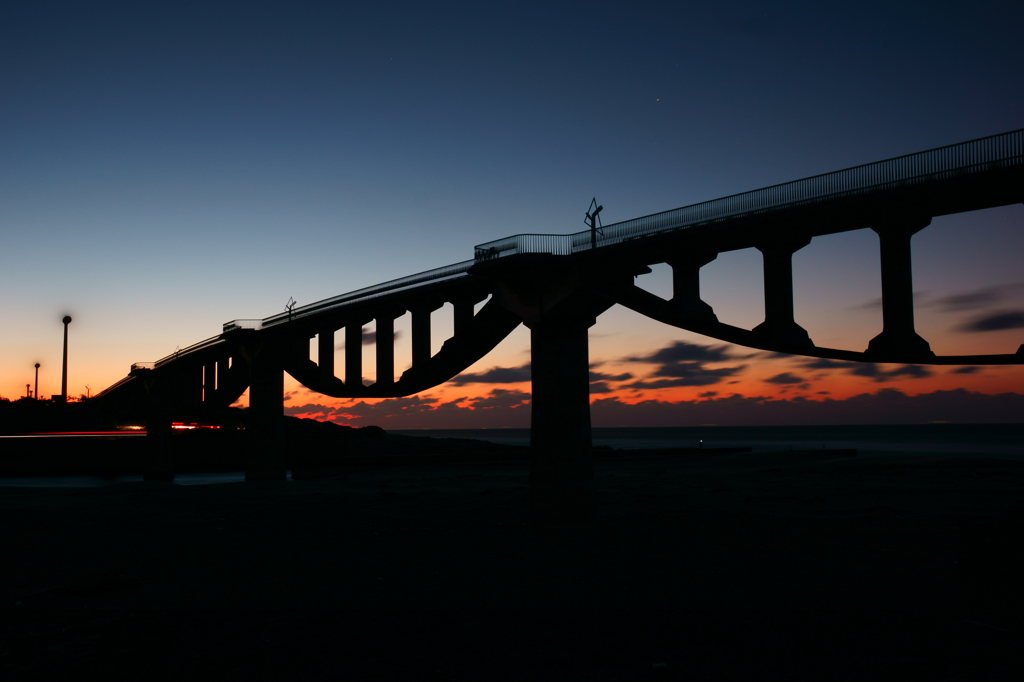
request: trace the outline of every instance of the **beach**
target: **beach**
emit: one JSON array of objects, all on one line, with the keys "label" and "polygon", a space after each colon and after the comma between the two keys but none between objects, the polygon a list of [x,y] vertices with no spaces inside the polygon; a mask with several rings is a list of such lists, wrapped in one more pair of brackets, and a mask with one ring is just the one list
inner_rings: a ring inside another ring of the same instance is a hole
[{"label": "beach", "polygon": [[[1020,663],[1022,546],[1024,464],[1012,460],[942,457],[851,457],[778,452],[597,462],[595,476],[597,509],[593,523],[577,526],[539,526],[529,523],[526,463],[365,466],[321,480],[191,486],[138,482],[83,488],[1,488],[0,503],[5,524],[3,671],[27,675],[69,671],[86,662],[115,671],[148,650],[162,659],[161,670],[183,672],[210,658],[245,669],[287,664],[314,677],[347,671],[415,673],[426,656],[454,679],[480,679],[482,666],[498,666],[482,677],[514,680],[517,671],[549,679],[573,674],[617,680],[649,675],[673,678],[700,664],[703,679],[725,679],[776,659],[788,648],[804,653],[775,663],[796,675],[839,670],[835,656],[860,651],[843,674],[895,665],[943,680],[984,668],[996,679]],[[811,651],[799,642],[818,641]]]}]

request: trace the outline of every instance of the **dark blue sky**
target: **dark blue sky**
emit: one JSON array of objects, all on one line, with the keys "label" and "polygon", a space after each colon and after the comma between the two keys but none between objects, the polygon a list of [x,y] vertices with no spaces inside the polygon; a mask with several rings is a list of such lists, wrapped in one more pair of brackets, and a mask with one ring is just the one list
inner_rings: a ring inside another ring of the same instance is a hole
[{"label": "dark blue sky", "polygon": [[[592,195],[598,195],[607,223],[791,179],[1024,127],[1024,51],[1019,36],[1024,10],[1020,3],[635,3],[180,3],[38,3],[6,6],[0,28],[0,220],[5,245],[0,260],[4,320],[0,395],[14,395],[22,363],[57,361],[60,313],[75,313],[82,372],[72,383],[110,384],[134,361],[152,359],[216,333],[228,318],[266,316],[280,310],[290,295],[305,303],[380,281],[471,257],[474,244],[518,232],[575,232]],[[965,281],[999,285],[1002,264]]]}]

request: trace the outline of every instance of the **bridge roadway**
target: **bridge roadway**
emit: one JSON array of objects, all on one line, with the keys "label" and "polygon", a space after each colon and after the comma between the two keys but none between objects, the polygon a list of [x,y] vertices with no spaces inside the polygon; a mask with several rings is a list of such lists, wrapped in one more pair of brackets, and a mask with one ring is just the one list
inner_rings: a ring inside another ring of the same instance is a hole
[{"label": "bridge roadway", "polygon": [[[522,322],[532,331],[531,514],[548,520],[586,518],[592,503],[593,477],[590,437],[588,331],[599,315],[616,303],[670,325],[738,345],[776,352],[851,361],[971,365],[1024,363],[1024,346],[1002,355],[936,356],[914,329],[911,238],[938,216],[1024,202],[1024,130],[1019,130],[751,191],[572,234],[520,234],[476,246],[473,259],[361,289],[262,319],[235,320],[225,324],[222,333],[155,362],[133,364],[130,375],[96,396],[114,408],[144,404],[152,446],[146,477],[167,480],[174,477],[168,440],[171,420],[229,406],[250,388],[248,480],[279,480],[285,477],[282,428],[284,371],[311,390],[335,397],[385,398],[411,395],[450,380],[483,357]],[[864,351],[818,347],[793,318],[792,255],[815,237],[864,228],[875,230],[879,238],[884,327]],[[753,247],[763,252],[765,321],[750,331],[721,323],[700,294],[699,269],[723,252]],[[395,380],[393,336],[395,318],[411,313],[412,367]],[[673,270],[673,297],[665,300],[634,285],[634,277],[666,262]],[[430,313],[447,303],[454,305],[454,333],[436,354],[431,354]],[[362,381],[362,327],[376,319],[376,382],[367,386]],[[335,334],[343,329],[345,341],[344,381],[334,367]],[[317,337],[316,361],[310,358],[310,339]]]}]

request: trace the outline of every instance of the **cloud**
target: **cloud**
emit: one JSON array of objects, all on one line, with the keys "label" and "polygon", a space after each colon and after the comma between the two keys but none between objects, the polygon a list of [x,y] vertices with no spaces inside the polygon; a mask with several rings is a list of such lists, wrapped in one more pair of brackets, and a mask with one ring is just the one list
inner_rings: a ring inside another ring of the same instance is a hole
[{"label": "cloud", "polygon": [[923,423],[931,421],[945,421],[963,423],[1021,423],[1024,419],[1024,395],[1013,393],[994,395],[976,393],[960,389],[910,396],[892,388],[884,388],[873,394],[867,393],[841,400],[826,398],[819,400],[802,397],[775,399],[734,395],[716,399],[672,402],[650,400],[632,404],[622,402],[613,397],[595,400],[592,404],[592,421],[595,426],[614,425],[631,426],[681,426],[711,424],[726,425],[878,424]]},{"label": "cloud", "polygon": [[859,363],[850,370],[849,373],[856,376],[871,378],[876,382],[885,382],[901,377],[905,377],[913,379],[926,378],[932,376],[932,371],[920,365],[905,365],[889,370],[884,369],[876,363]]},{"label": "cloud", "polygon": [[[646,363],[659,365],[646,379],[622,386],[631,389],[655,389],[694,386],[703,386],[718,383],[743,371],[747,365],[722,368],[707,368],[704,363],[714,363],[737,359],[734,355],[728,351],[729,345],[701,345],[678,341],[649,355],[623,358],[624,362]],[[605,380],[615,381],[624,380],[630,375],[619,375],[622,379],[609,377]]]},{"label": "cloud", "polygon": [[997,288],[988,288],[967,293],[957,294],[939,298],[928,305],[939,306],[943,312],[957,312],[969,310],[975,310],[987,307],[1001,300],[1005,297]]},{"label": "cloud", "polygon": [[951,369],[949,374],[975,374],[983,368],[976,366],[965,366]]},{"label": "cloud", "polygon": [[941,307],[941,312],[959,312],[983,309],[1004,301],[1024,287],[1024,282],[1016,282],[956,293],[930,301],[925,305]]},{"label": "cloud", "polygon": [[846,369],[851,367],[852,363],[843,361],[837,361],[824,358],[812,358],[810,359],[802,360],[798,362],[799,366],[806,369]]},{"label": "cloud", "polygon": [[1024,311],[999,311],[991,314],[979,316],[954,328],[957,332],[985,332],[1024,328]]},{"label": "cloud", "polygon": [[[377,339],[377,331],[367,331],[364,327],[362,334],[362,345],[366,346],[375,344]],[[344,331],[342,329],[339,334],[339,339],[335,346],[335,350],[341,351],[345,349]],[[395,330],[393,334],[393,340],[396,341],[401,337],[401,330]]]},{"label": "cloud", "polygon": [[356,417],[385,417],[403,414],[410,414],[435,410],[438,400],[427,396],[414,395],[409,397],[386,399],[373,403],[361,401],[345,407],[335,408],[335,415],[342,415]]},{"label": "cloud", "polygon": [[336,408],[318,404],[306,404],[302,405],[295,405],[285,406],[283,410],[284,414],[288,416],[294,416],[315,419],[328,420],[335,414]]},{"label": "cloud", "polygon": [[475,398],[470,401],[472,409],[483,409],[506,408],[516,409],[528,404],[532,397],[530,393],[518,391],[512,391],[504,389],[493,389],[488,396]]},{"label": "cloud", "polygon": [[785,372],[763,380],[764,382],[779,385],[805,384],[805,379],[788,372]]},{"label": "cloud", "polygon": [[640,381],[625,385],[624,388],[643,389],[654,389],[693,386],[704,386],[718,383],[742,371],[746,366],[730,367],[714,369],[705,367],[700,363],[679,363],[665,366],[657,371],[653,376],[668,376],[673,378]]},{"label": "cloud", "polygon": [[624,373],[616,375],[611,375],[593,371],[590,371],[589,376],[590,382],[611,381],[615,381],[615,382],[628,380],[633,378],[633,375],[629,373]]},{"label": "cloud", "polygon": [[[362,338],[362,345],[371,345],[377,343],[377,334],[376,330],[371,332],[364,332]],[[401,330],[395,330],[393,333],[393,340],[396,341],[400,338]]]},{"label": "cloud", "polygon": [[[874,393],[867,393],[840,400],[828,398],[814,399],[805,397],[775,398],[734,394],[727,396],[703,396],[699,399],[674,402],[654,400],[626,403],[615,397],[597,398],[591,404],[592,421],[595,426],[680,426],[714,424],[725,426],[807,424],[889,424],[946,421],[964,423],[1024,423],[1024,395],[1013,393],[990,395],[959,389],[911,396],[893,388],[883,388]],[[528,393],[496,388],[490,395],[476,399],[461,398],[443,403],[433,398],[415,397],[383,400],[373,404],[360,401],[350,406],[334,407],[313,404],[286,408],[286,413],[333,420],[358,426],[374,424],[387,429],[455,428],[528,428],[530,423],[530,397]]]},{"label": "cloud", "polygon": [[710,397],[714,397],[718,395],[718,391],[707,391],[703,393],[700,393],[698,397],[708,398]]},{"label": "cloud", "polygon": [[492,383],[503,384],[527,382],[531,381],[531,367],[529,363],[520,367],[512,368],[494,367],[484,372],[472,374],[461,374],[452,379],[450,383],[459,386],[472,383]]},{"label": "cloud", "polygon": [[[883,299],[879,297],[858,305],[852,306],[851,309],[881,309],[883,306]],[[927,297],[927,291],[913,291],[913,298],[915,302],[921,301]]]},{"label": "cloud", "polygon": [[626,361],[635,362],[642,362],[656,364],[663,364],[683,362],[722,362],[732,358],[731,354],[727,352],[728,345],[703,345],[677,341],[670,346],[663,348],[648,356],[626,358]]}]

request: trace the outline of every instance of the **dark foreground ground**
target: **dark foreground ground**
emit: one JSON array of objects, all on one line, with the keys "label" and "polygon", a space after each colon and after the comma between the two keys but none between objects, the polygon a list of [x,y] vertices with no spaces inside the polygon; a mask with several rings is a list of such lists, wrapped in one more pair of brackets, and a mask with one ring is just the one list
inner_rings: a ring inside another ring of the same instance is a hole
[{"label": "dark foreground ground", "polygon": [[90,676],[177,679],[187,675],[297,679],[674,679],[840,679],[1017,680],[1022,667],[1024,514],[1020,503],[1024,463],[986,459],[849,457],[777,453],[598,463],[598,517],[586,527],[539,527],[528,524],[526,465],[505,464],[363,467],[327,480],[183,487],[167,484],[119,484],[87,489],[0,488],[0,516],[3,520],[0,650],[0,677],[16,680]]}]

